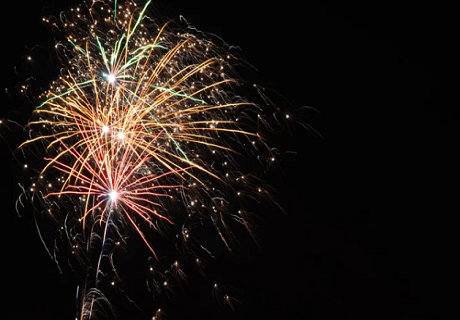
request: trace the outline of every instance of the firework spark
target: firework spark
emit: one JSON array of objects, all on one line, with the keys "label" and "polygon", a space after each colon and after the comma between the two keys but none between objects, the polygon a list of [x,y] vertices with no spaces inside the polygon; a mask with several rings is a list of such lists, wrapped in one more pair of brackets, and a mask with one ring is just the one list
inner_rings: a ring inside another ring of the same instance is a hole
[{"label": "firework spark", "polygon": [[[91,1],[61,15],[60,19],[44,18],[45,22],[65,39],[55,45],[65,66],[61,74],[40,97],[40,101],[28,125],[29,137],[20,148],[39,146],[43,152],[44,163],[30,186],[28,194],[40,198],[51,216],[60,223],[82,268],[95,274],[92,280],[88,275],[80,295],[81,307],[77,317],[91,320],[106,301],[101,288],[104,281],[113,285],[120,279],[112,257],[118,245],[125,244],[129,230],[135,231],[155,259],[159,260],[152,234],[162,234],[172,225],[180,230],[180,245],[174,245],[181,253],[193,258],[202,273],[203,263],[197,252],[213,255],[201,242],[190,239],[195,230],[194,218],[211,222],[223,242],[231,250],[232,233],[228,221],[234,221],[243,226],[252,234],[252,227],[242,199],[258,200],[269,195],[264,185],[250,175],[241,173],[248,159],[255,159],[263,166],[269,165],[276,157],[264,138],[265,108],[242,97],[237,91],[241,83],[232,65],[241,63],[228,45],[189,28],[183,30],[172,21],[163,24],[147,15],[149,0],[143,7],[134,2]],[[164,275],[148,282],[151,292],[167,291],[170,277]],[[172,279],[183,280],[187,277],[176,259],[171,268]],[[180,207],[186,213],[181,215],[171,213]],[[224,301],[238,301],[223,293]],[[110,272],[103,268],[106,259],[110,264]],[[92,253],[98,250],[96,262],[92,262]]]}]

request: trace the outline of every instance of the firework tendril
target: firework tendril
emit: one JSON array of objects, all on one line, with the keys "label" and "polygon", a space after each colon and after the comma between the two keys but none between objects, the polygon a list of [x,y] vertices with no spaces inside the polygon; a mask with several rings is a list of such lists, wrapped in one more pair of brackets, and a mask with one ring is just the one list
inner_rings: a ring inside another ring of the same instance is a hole
[{"label": "firework tendril", "polygon": [[[271,198],[266,186],[251,173],[243,173],[253,162],[266,169],[277,156],[265,138],[265,131],[270,132],[266,115],[278,112],[265,99],[261,104],[250,101],[238,92],[247,85],[236,74],[235,66],[243,63],[231,47],[219,39],[197,31],[182,20],[163,23],[148,14],[150,1],[142,5],[129,1],[93,1],[76,7],[56,18],[44,18],[45,22],[63,38],[55,44],[63,63],[61,73],[39,97],[39,101],[27,126],[28,139],[20,146],[21,150],[41,150],[41,166],[25,191],[28,198],[39,199],[44,212],[59,224],[61,233],[71,246],[72,261],[84,271],[85,279],[78,292],[77,319],[109,318],[115,313],[104,292],[105,287],[123,282],[113,257],[122,249],[129,252],[128,239],[136,236],[148,250],[148,265],[152,271],[156,262],[164,258],[157,252],[155,241],[169,232],[176,233],[173,248],[177,253],[166,253],[169,268],[146,281],[152,295],[167,292],[170,281],[184,281],[186,277],[183,266],[186,257],[202,272],[203,257],[213,257],[211,252],[200,239],[197,229],[208,222],[227,248],[231,251],[234,238],[230,225],[241,225],[254,235],[251,215],[245,206],[247,199],[256,202]],[[221,300],[235,301],[224,292]],[[157,310],[154,319],[162,314]],[[256,92],[258,87],[250,86]]]}]

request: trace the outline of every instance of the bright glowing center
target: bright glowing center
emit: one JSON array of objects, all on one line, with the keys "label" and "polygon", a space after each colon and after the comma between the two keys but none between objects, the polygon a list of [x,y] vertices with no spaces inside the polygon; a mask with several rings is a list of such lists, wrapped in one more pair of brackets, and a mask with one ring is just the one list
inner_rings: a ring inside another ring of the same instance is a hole
[{"label": "bright glowing center", "polygon": [[104,133],[108,133],[109,131],[109,127],[106,125],[105,124],[102,128],[102,130]]},{"label": "bright glowing center", "polygon": [[107,76],[107,81],[110,83],[114,83],[116,78],[115,77],[114,75],[110,74]]},{"label": "bright glowing center", "polygon": [[113,201],[117,201],[116,200],[118,197],[118,193],[115,191],[111,191],[109,195],[111,200]]},{"label": "bright glowing center", "polygon": [[118,134],[118,138],[120,139],[124,139],[125,138],[125,134],[123,132],[119,132]]}]

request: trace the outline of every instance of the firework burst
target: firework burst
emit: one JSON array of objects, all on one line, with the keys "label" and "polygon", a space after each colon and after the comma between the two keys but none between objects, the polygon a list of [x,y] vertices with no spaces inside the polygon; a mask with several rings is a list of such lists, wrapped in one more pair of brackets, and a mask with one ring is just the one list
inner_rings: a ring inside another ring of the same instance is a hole
[{"label": "firework burst", "polygon": [[[244,207],[245,199],[258,201],[269,196],[266,187],[251,175],[241,173],[254,159],[262,167],[268,166],[276,156],[265,140],[267,100],[262,107],[237,93],[242,84],[232,66],[242,63],[227,45],[218,39],[213,39],[191,28],[182,28],[174,21],[163,23],[147,15],[149,2],[141,6],[134,2],[90,1],[61,15],[60,19],[44,18],[45,22],[63,38],[55,45],[64,65],[61,74],[40,97],[40,101],[28,125],[29,138],[21,145],[20,150],[36,148],[41,151],[44,163],[25,194],[28,198],[38,198],[50,216],[58,222],[86,276],[79,294],[80,308],[77,315],[81,320],[107,316],[112,310],[102,290],[107,283],[113,285],[121,281],[113,257],[132,231],[142,240],[153,258],[148,265],[163,258],[157,254],[153,238],[172,229],[177,231],[174,247],[179,254],[168,253],[168,257],[189,257],[202,273],[203,264],[200,255],[204,254],[212,257],[212,253],[197,239],[193,240],[197,226],[209,221],[230,251],[233,235],[228,224],[236,222],[253,234],[248,212]],[[157,272],[157,277],[147,282],[152,293],[167,292],[170,281],[180,282],[186,278],[181,263],[174,259],[168,272]],[[237,301],[223,292],[224,301]]]}]

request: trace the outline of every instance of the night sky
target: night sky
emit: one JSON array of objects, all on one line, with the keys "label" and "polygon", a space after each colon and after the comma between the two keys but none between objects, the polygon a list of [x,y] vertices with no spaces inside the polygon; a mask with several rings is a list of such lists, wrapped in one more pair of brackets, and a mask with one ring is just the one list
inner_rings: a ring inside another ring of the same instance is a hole
[{"label": "night sky", "polygon": [[[458,98],[454,104],[448,94],[453,85],[448,79],[454,42],[452,8],[423,6],[420,2],[403,5],[395,1],[347,4],[333,1],[286,1],[230,1],[226,2],[163,0],[151,3],[161,14],[172,18],[181,14],[199,30],[216,34],[231,45],[240,46],[245,59],[258,70],[253,81],[274,89],[285,98],[291,108],[313,107],[297,116],[321,134],[313,134],[293,124],[289,132],[280,132],[283,150],[295,151],[279,160],[280,168],[268,179],[278,191],[286,215],[266,207],[261,208],[258,230],[263,245],[261,250],[244,234],[233,255],[221,250],[217,260],[209,264],[207,278],[191,276],[189,288],[176,292],[164,306],[168,319],[434,319],[445,313],[444,286],[448,285],[453,257],[458,251],[449,249],[455,233],[449,231],[453,214],[458,213],[448,202],[457,194],[450,166],[454,163],[454,136],[459,133]],[[26,61],[36,44],[44,48],[39,55],[54,44],[53,34],[40,22],[44,13],[56,14],[77,1],[10,1],[1,12],[2,90],[0,141],[2,164],[0,175],[2,225],[1,230],[2,319],[75,319],[76,278],[69,272],[60,274],[40,242],[32,215],[19,218],[14,207],[21,188],[17,186],[21,169],[14,161],[9,150],[20,142],[17,128],[5,124],[7,119],[25,122],[33,108],[8,94],[29,74],[46,84],[54,75],[44,65]],[[212,296],[210,286],[214,281],[225,283],[241,303],[234,303],[235,311],[220,305]],[[128,305],[120,319],[150,319],[152,314],[130,313]]]}]

